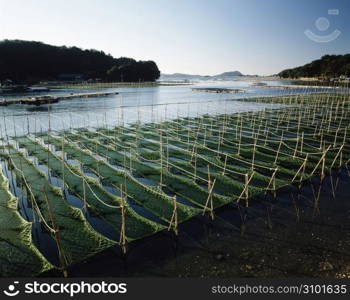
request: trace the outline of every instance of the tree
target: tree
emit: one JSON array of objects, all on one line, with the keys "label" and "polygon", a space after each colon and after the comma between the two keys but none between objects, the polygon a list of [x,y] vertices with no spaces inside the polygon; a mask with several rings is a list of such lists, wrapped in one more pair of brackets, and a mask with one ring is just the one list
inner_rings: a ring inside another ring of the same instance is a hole
[{"label": "tree", "polygon": [[56,80],[60,74],[78,74],[85,78],[100,78],[104,80],[108,79],[118,81],[153,81],[159,78],[160,73],[156,64],[152,61],[137,61],[131,58],[124,57],[116,58],[94,49],[87,50],[83,50],[77,47],[58,47],[34,41],[10,40],[0,41],[0,81],[10,79],[18,83],[30,83],[45,80]]},{"label": "tree", "polygon": [[288,69],[281,71],[278,75],[283,78],[313,77],[325,77],[329,78],[334,77],[338,77],[342,75],[348,76],[350,73],[350,53],[345,55],[325,55],[321,57],[321,58],[303,66],[297,67],[292,69]]}]

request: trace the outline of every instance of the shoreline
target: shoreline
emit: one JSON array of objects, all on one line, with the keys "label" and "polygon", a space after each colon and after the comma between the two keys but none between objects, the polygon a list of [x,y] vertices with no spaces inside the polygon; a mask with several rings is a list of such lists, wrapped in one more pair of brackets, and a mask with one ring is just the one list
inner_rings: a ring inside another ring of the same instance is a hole
[{"label": "shoreline", "polygon": [[49,88],[52,89],[57,89],[78,88],[85,89],[94,88],[114,88],[131,87],[135,88],[140,87],[138,88],[147,87],[172,86],[182,86],[193,85],[193,83],[167,82],[161,83],[163,82],[150,82],[140,83],[134,82],[128,83],[117,82],[113,83],[80,83],[76,84],[72,83],[54,84],[44,84],[39,86],[44,86]]}]

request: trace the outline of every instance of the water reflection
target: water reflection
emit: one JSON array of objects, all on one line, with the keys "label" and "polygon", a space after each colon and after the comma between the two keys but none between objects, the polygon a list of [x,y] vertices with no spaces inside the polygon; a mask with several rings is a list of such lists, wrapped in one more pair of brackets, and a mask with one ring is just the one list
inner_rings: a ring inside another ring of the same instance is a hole
[{"label": "water reflection", "polygon": [[[87,98],[79,98],[63,101],[50,105],[45,105],[36,107],[18,104],[0,108],[0,131],[2,137],[47,131],[48,129],[57,130],[85,127],[103,127],[142,122],[158,122],[179,117],[192,117],[207,114],[229,113],[260,110],[264,108],[277,107],[279,105],[272,104],[252,103],[233,101],[240,98],[295,94],[308,92],[323,91],[315,89],[301,89],[283,90],[257,87],[247,81],[209,82],[205,81],[194,85],[178,86],[158,86],[138,88],[137,87],[109,88],[103,89],[107,91],[115,91],[120,94],[105,97]],[[245,89],[246,93],[230,94],[193,91],[193,87],[220,87]],[[54,90],[49,92],[50,95],[98,91],[102,89],[67,89],[63,90]],[[6,95],[6,97],[24,97],[18,93],[17,95]],[[272,82],[271,85],[277,85],[278,82]]]}]

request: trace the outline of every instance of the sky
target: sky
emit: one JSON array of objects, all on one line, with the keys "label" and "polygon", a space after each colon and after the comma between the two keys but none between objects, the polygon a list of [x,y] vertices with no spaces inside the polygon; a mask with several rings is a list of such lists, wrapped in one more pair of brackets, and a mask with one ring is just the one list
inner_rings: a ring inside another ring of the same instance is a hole
[{"label": "sky", "polygon": [[77,46],[86,49],[102,50],[116,57],[125,56],[141,60],[154,60],[162,73],[179,73],[213,75],[228,71],[238,70],[245,74],[271,75],[284,69],[305,64],[326,54],[341,54],[350,53],[350,0],[124,0],[0,0],[0,39],[12,39],[33,40],[55,45]]}]

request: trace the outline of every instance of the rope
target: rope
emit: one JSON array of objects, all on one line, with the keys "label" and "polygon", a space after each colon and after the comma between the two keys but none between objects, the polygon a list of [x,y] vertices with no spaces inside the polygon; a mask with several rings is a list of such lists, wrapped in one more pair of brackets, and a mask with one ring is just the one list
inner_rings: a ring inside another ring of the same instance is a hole
[{"label": "rope", "polygon": [[27,189],[31,196],[31,198],[33,202],[35,205],[35,209],[39,216],[39,217],[43,222],[45,226],[50,232],[55,233],[56,233],[56,230],[49,226],[41,212],[41,211],[37,203],[34,195],[28,183],[22,170],[18,169],[14,163],[12,158],[8,155],[7,158],[10,162],[12,167],[18,172],[20,173],[23,180]]},{"label": "rope", "polygon": [[[89,183],[86,179],[86,177],[85,175],[81,175],[77,173],[64,161],[63,160],[64,165],[68,168],[68,170],[76,176],[80,178],[81,178],[84,183],[89,189],[93,195],[99,202],[107,207],[114,209],[119,209],[122,207],[120,206],[114,206],[104,202],[104,201],[100,199],[92,189]],[[46,150],[51,152],[51,155],[56,156],[54,157],[61,161],[61,158],[59,157],[50,150],[48,146],[40,144],[47,149]],[[29,137],[33,142],[35,142],[40,145],[39,139],[38,141],[36,137],[34,140]],[[54,138],[53,135],[52,137]]]}]

